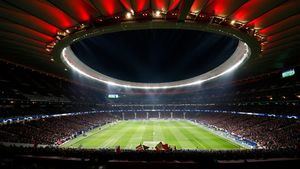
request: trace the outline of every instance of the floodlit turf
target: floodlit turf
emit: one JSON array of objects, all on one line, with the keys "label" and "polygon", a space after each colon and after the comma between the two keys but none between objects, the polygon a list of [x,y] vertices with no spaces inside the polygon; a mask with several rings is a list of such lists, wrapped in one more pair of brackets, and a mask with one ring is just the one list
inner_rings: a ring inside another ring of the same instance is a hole
[{"label": "floodlit turf", "polygon": [[87,133],[86,136],[80,136],[63,144],[62,147],[71,147],[78,148],[76,147],[87,148],[115,148],[116,145],[120,145],[121,149],[134,149],[140,143],[149,145],[150,147],[161,141],[168,144],[172,146],[176,146],[177,149],[184,149],[221,150],[240,149],[244,147],[217,135],[213,133],[205,128],[186,120],[144,120],[138,121],[132,120],[130,121],[121,121],[113,125],[106,126],[101,130],[97,128]]}]

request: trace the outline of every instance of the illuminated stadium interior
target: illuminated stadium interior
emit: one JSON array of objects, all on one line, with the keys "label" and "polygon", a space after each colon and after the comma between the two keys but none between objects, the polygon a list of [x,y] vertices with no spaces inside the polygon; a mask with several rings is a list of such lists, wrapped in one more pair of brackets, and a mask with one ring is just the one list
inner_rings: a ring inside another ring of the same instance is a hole
[{"label": "illuminated stadium interior", "polygon": [[294,168],[300,164],[300,64],[299,59],[300,31],[300,1],[294,0],[120,0],[0,0],[0,168],[31,168],[38,169],[75,168],[99,169],[122,168],[164,168],[173,169],[184,168],[227,169],[254,168],[258,169],[271,168]]}]

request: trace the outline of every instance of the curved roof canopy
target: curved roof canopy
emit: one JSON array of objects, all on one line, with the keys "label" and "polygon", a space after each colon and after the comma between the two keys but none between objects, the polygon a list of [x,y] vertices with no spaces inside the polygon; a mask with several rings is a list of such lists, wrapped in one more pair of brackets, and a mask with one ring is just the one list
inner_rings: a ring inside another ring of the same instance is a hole
[{"label": "curved roof canopy", "polygon": [[126,22],[170,22],[182,24],[183,23],[197,23],[209,27],[216,27],[233,30],[248,35],[254,39],[259,46],[259,52],[255,53],[245,66],[246,72],[263,72],[278,68],[299,65],[299,60],[296,53],[300,44],[300,1],[292,0],[182,0],[70,0],[0,0],[0,44],[1,60],[4,60],[23,65],[49,73],[64,76],[70,72],[65,72],[65,65],[56,58],[58,49],[67,37],[74,37],[83,32],[98,28]]}]

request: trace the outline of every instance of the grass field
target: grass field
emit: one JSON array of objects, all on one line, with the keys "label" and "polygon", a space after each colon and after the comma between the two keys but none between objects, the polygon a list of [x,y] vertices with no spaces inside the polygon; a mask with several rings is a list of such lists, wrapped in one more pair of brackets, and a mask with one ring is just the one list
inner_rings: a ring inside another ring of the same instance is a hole
[{"label": "grass field", "polygon": [[191,149],[214,150],[222,150],[239,149],[243,148],[243,147],[225,138],[219,136],[204,128],[189,121],[185,120],[149,120],[137,121],[131,120],[133,121],[121,121],[113,125],[105,126],[101,130],[97,128],[87,133],[86,136],[80,136],[63,144],[62,147],[71,147],[75,148],[79,147],[84,148],[115,148],[116,145],[120,145],[121,149],[134,149],[139,143],[145,144],[151,147],[155,145],[160,141],[167,143],[172,146],[176,146],[177,149]]}]

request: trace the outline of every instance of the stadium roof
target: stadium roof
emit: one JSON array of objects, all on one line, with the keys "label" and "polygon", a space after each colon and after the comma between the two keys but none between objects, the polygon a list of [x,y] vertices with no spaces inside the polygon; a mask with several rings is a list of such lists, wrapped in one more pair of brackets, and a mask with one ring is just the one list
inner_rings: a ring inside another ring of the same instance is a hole
[{"label": "stadium roof", "polygon": [[[56,53],[52,49],[62,39],[75,31],[85,31],[91,28],[101,27],[102,20],[106,24],[117,24],[125,20],[130,17],[134,17],[148,13],[155,15],[165,14],[159,21],[182,23],[189,21],[197,21],[202,22],[201,17],[208,19],[207,25],[217,24],[220,26],[229,27],[223,23],[228,23],[234,28],[239,30],[245,28],[253,29],[253,33],[264,40],[260,42],[261,52],[255,53],[251,60],[246,63],[244,70],[249,73],[256,72],[265,72],[280,68],[299,65],[299,58],[297,53],[300,43],[300,1],[294,0],[187,0],[78,0],[0,0],[0,45],[1,59],[15,63],[28,66],[32,68],[62,76],[66,76],[69,72],[65,71],[66,66],[61,62],[53,59]],[[152,17],[146,21],[157,22]]]}]

